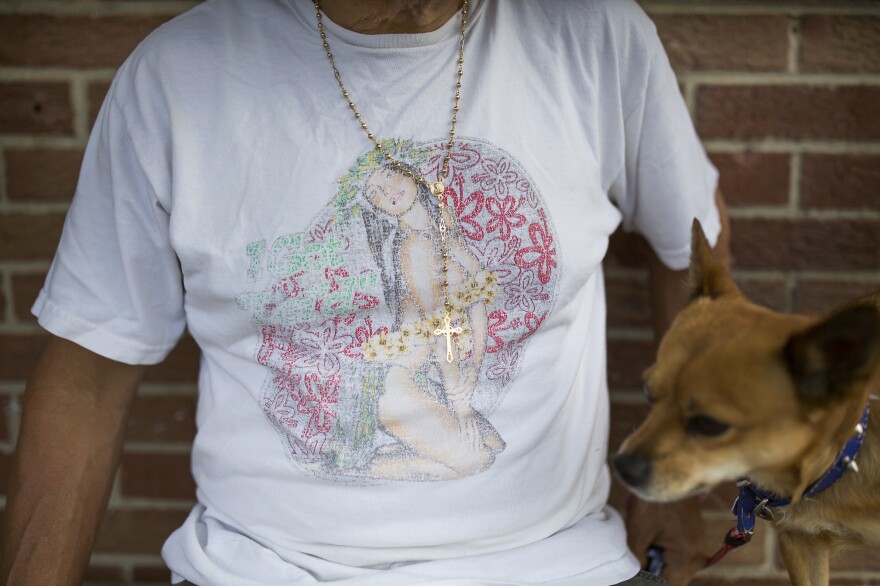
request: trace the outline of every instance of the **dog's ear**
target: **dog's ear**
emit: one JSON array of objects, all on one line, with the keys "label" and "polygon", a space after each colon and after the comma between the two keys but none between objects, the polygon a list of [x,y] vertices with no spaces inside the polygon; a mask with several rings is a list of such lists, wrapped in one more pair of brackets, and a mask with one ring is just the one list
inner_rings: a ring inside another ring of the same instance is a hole
[{"label": "dog's ear", "polygon": [[716,298],[728,294],[739,294],[739,290],[734,283],[725,267],[716,259],[698,220],[694,219],[692,227],[691,259],[689,272],[691,292],[691,298],[705,297]]},{"label": "dog's ear", "polygon": [[822,404],[843,397],[853,385],[868,378],[880,364],[880,305],[850,305],[826,318],[805,331],[792,335],[784,348],[784,357],[800,397],[809,403]]}]

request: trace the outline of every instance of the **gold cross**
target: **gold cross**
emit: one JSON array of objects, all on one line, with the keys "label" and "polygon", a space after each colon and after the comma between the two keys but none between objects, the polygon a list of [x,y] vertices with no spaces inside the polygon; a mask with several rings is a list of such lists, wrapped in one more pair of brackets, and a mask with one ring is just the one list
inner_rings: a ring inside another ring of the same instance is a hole
[{"label": "gold cross", "polygon": [[449,313],[447,312],[444,317],[445,327],[443,328],[435,329],[434,335],[438,336],[442,335],[446,336],[447,354],[447,361],[451,364],[453,361],[453,357],[451,339],[452,334],[462,334],[462,327],[457,327],[453,328],[451,325],[451,319]]}]

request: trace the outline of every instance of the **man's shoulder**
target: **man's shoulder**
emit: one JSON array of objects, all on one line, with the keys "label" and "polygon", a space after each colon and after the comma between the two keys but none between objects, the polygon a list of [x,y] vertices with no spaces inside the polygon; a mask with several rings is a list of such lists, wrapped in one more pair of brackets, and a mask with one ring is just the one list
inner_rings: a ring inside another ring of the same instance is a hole
[{"label": "man's shoulder", "polygon": [[130,59],[146,63],[160,63],[166,66],[172,66],[176,63],[196,63],[208,59],[215,63],[234,52],[247,50],[248,45],[261,39],[274,24],[292,17],[290,7],[280,0],[207,0],[206,1],[166,22],[150,33],[133,52]]},{"label": "man's shoulder", "polygon": [[[605,43],[609,40],[627,44],[634,42],[643,42],[655,34],[655,28],[650,18],[635,0],[543,0],[539,3],[532,0],[515,0],[518,6],[516,12],[520,12],[533,22],[541,22],[558,32],[569,32],[572,39],[586,43],[593,42]],[[506,2],[510,0],[495,0]]]}]

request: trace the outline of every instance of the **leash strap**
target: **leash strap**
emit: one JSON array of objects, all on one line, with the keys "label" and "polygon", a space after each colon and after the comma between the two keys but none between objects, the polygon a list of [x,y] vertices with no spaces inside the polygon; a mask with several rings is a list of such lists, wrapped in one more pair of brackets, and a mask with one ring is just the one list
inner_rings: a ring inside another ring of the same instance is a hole
[{"label": "leash strap", "polygon": [[725,536],[724,543],[714,555],[709,558],[704,566],[706,568],[710,567],[720,562],[728,553],[741,546],[751,541],[752,533],[743,533],[739,531],[734,526]]}]

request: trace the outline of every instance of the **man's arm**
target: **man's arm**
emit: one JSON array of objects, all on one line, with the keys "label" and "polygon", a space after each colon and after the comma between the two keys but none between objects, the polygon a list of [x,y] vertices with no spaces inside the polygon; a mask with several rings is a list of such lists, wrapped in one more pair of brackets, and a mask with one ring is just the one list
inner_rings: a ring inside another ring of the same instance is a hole
[{"label": "man's arm", "polygon": [[26,388],[21,426],[10,478],[0,554],[0,584],[53,586],[80,584],[111,489],[113,476],[119,461],[127,419],[144,367],[127,365],[100,356],[66,340],[53,336],[40,358]]},{"label": "man's arm", "polygon": [[[698,500],[693,498],[675,503],[650,503],[633,498],[627,517],[628,545],[644,564],[646,551],[652,544],[663,548],[666,565],[663,576],[670,586],[685,586],[706,561],[706,547]],[[654,254],[650,264],[650,281],[653,327],[658,342],[668,329],[679,310],[687,304],[690,294],[687,269],[680,271],[670,270]],[[714,250],[717,258],[729,268],[730,260],[730,227],[725,204],[719,190],[715,195],[721,221],[721,231]]]}]

